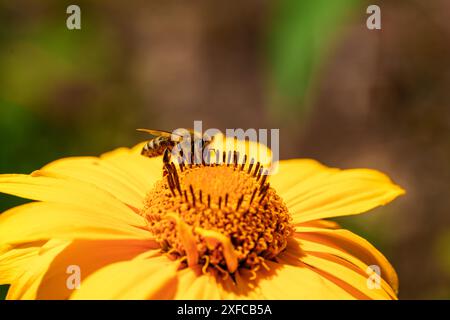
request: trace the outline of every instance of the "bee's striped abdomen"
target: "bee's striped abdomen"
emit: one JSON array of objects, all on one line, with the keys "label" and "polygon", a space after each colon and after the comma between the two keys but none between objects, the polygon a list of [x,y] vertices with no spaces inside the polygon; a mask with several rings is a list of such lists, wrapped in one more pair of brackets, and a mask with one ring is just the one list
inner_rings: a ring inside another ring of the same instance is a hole
[{"label": "bee's striped abdomen", "polygon": [[145,144],[141,152],[141,155],[148,157],[154,157],[162,155],[166,149],[172,150],[174,143],[169,139],[165,137],[156,137]]}]

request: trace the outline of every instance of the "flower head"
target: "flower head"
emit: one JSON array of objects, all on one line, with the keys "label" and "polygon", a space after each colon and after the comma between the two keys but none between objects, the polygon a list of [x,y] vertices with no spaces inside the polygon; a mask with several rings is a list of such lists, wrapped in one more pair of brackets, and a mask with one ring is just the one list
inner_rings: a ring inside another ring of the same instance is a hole
[{"label": "flower head", "polygon": [[[389,202],[405,192],[378,171],[366,169],[342,170],[326,167],[313,160],[303,159],[280,161],[277,174],[267,176],[263,161],[240,152],[224,154],[224,160],[209,164],[190,165],[182,162],[163,163],[161,157],[145,158],[140,155],[141,144],[131,149],[121,148],[98,157],[77,157],[58,160],[29,175],[0,174],[0,191],[36,201],[9,210],[0,215],[0,283],[10,283],[9,299],[243,299],[395,299],[398,286],[397,275],[385,257],[365,240],[331,222],[322,219],[361,213]],[[68,286],[69,266],[77,266],[81,272],[80,287]],[[372,265],[379,266],[379,286],[369,286],[367,270]]]}]

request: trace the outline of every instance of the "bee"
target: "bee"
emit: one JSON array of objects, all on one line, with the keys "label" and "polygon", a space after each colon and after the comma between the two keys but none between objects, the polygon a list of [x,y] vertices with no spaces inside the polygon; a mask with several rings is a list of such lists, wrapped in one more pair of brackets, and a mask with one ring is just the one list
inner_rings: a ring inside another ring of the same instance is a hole
[{"label": "bee", "polygon": [[201,143],[200,148],[203,157],[203,152],[213,140],[213,139],[206,135],[202,137],[197,133],[192,130],[186,130],[186,135],[179,134],[161,130],[143,129],[137,129],[138,131],[145,132],[155,137],[146,143],[141,151],[141,155],[150,158],[163,155],[163,161],[167,164],[170,160],[170,155],[173,149],[180,145],[179,151],[181,156],[186,152],[186,148],[181,147],[188,141],[189,145],[188,151],[191,155],[193,157],[196,143]]}]

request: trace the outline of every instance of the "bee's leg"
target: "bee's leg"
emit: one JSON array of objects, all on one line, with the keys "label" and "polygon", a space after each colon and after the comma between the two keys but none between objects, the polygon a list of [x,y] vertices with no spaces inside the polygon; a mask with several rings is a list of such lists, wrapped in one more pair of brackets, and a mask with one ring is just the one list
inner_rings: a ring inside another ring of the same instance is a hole
[{"label": "bee's leg", "polygon": [[168,169],[167,169],[170,164],[170,152],[168,148],[167,147],[164,151],[163,156],[163,176],[166,176],[168,173]]},{"label": "bee's leg", "polygon": [[169,164],[170,160],[170,153],[169,148],[167,148],[164,150],[163,157],[163,163],[165,164]]}]

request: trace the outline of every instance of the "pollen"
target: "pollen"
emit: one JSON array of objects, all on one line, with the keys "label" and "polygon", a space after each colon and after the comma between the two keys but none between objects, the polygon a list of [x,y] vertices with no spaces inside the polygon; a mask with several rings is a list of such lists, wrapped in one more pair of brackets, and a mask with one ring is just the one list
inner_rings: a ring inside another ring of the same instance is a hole
[{"label": "pollen", "polygon": [[247,268],[254,272],[267,266],[264,261],[273,259],[286,248],[288,238],[294,233],[289,212],[282,200],[270,186],[268,172],[259,163],[252,160],[247,165],[247,155],[239,163],[239,155],[235,152],[223,155],[223,161],[210,164],[188,165],[181,161],[176,164],[172,162],[165,162],[163,179],[157,182],[153,189],[148,192],[142,212],[148,221],[150,230],[167,254],[185,262],[186,266],[201,264],[205,273],[212,267],[227,276],[234,273],[238,268]]}]

